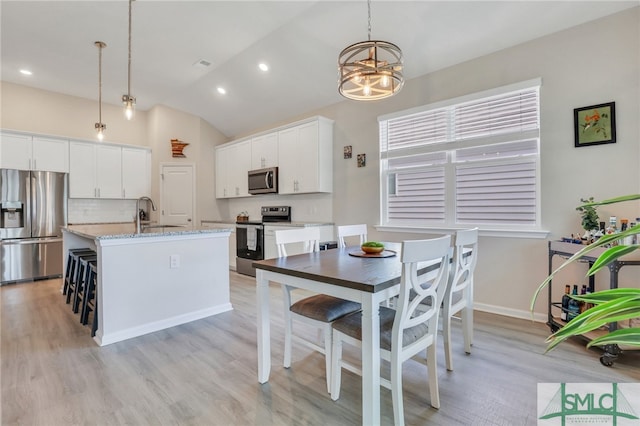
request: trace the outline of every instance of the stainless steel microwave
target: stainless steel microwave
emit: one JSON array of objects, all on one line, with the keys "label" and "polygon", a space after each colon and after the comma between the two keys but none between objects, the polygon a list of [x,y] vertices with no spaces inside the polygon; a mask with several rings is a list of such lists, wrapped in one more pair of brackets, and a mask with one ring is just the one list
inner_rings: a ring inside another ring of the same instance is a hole
[{"label": "stainless steel microwave", "polygon": [[252,170],[248,172],[248,192],[251,194],[255,194],[278,193],[278,167],[271,167],[257,170]]}]

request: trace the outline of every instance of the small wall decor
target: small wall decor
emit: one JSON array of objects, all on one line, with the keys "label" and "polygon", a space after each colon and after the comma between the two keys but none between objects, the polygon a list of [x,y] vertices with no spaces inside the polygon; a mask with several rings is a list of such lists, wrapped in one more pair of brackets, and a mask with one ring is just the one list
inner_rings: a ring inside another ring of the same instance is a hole
[{"label": "small wall decor", "polygon": [[344,146],[344,159],[351,159],[352,157],[352,146],[350,145],[348,146]]},{"label": "small wall decor", "polygon": [[615,108],[615,102],[601,104],[574,109],[574,123],[575,147],[580,147],[592,145],[616,143]]},{"label": "small wall decor", "polygon": [[358,154],[357,157],[357,166],[360,167],[365,167],[366,165],[366,154],[362,153],[364,154]]},{"label": "small wall decor", "polygon": [[171,139],[172,157],[177,158],[186,158],[186,157],[183,153],[183,149],[190,144],[181,141],[177,139]]}]

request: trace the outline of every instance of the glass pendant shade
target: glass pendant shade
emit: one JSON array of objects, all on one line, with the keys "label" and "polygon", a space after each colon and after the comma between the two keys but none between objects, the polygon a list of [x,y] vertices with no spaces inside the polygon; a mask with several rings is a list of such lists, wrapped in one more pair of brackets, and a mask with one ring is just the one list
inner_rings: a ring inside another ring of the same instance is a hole
[{"label": "glass pendant shade", "polygon": [[136,100],[134,97],[127,95],[123,95],[122,98],[124,109],[125,118],[128,120],[132,120],[134,118],[135,114],[135,106]]},{"label": "glass pendant shade", "polygon": [[402,52],[399,47],[390,42],[375,40],[370,40],[353,44],[342,51],[339,56],[339,91],[342,96],[355,100],[377,100],[392,96],[402,89],[404,82],[402,70],[403,66]]}]

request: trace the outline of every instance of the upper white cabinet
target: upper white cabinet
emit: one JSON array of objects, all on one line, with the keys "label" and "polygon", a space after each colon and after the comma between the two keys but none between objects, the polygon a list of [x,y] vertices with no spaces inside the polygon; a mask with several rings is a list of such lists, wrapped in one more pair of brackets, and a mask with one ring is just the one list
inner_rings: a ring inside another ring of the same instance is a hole
[{"label": "upper white cabinet", "polygon": [[333,180],[332,154],[333,142],[333,121],[320,117],[279,131],[278,138],[279,194],[295,194],[321,192],[332,192]]},{"label": "upper white cabinet", "polygon": [[278,133],[276,132],[266,134],[253,137],[251,141],[251,168],[252,170],[278,166]]},{"label": "upper white cabinet", "polygon": [[323,117],[314,117],[276,129],[268,133],[258,135],[246,140],[224,144],[217,147],[215,152],[216,198],[249,197],[247,171],[277,166],[279,171],[279,194],[295,194],[325,192],[332,193],[333,179],[333,121]]},{"label": "upper white cabinet", "polygon": [[0,168],[62,172],[69,172],[69,141],[65,139],[52,138],[2,132],[0,139]]},{"label": "upper white cabinet", "polygon": [[71,141],[70,146],[69,198],[98,198],[117,199],[122,198],[122,148],[117,146]]},{"label": "upper white cabinet", "polygon": [[215,152],[216,176],[216,198],[226,198],[245,197],[249,196],[248,189],[248,172],[251,168],[251,139],[242,141],[226,144],[217,148]]},{"label": "upper white cabinet", "polygon": [[70,141],[70,149],[69,198],[135,199],[145,195],[150,195],[150,152],[146,149],[86,142]]},{"label": "upper white cabinet", "polygon": [[151,152],[145,149],[122,147],[122,197],[126,199],[138,199],[139,197],[151,195],[151,184],[150,180],[151,174]]}]

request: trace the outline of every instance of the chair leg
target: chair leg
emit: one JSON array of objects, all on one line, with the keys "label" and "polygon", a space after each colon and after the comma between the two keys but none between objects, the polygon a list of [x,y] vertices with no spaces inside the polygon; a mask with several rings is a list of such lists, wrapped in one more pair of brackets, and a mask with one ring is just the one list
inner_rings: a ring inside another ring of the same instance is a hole
[{"label": "chair leg", "polygon": [[332,327],[330,323],[327,323],[323,329],[324,334],[325,364],[325,371],[327,387],[327,392],[331,393],[332,390],[331,385],[332,351],[333,350],[332,341]]},{"label": "chair leg", "polygon": [[437,350],[435,342],[427,348],[427,355],[428,361],[427,361],[429,385],[431,401],[431,406],[435,408],[440,408],[439,391],[438,385],[437,366],[437,356],[436,358]]},{"label": "chair leg", "polygon": [[331,377],[331,399],[335,401],[335,400],[339,399],[341,382],[342,358],[342,341],[339,336],[337,331],[333,331],[332,353],[331,370],[330,369]]},{"label": "chair leg", "polygon": [[461,311],[462,327],[464,344],[466,353],[469,354],[471,353],[472,338],[473,330],[473,312],[472,308],[466,307]]},{"label": "chair leg", "polygon": [[443,337],[446,366],[447,370],[453,371],[453,366],[451,342],[451,316],[447,310],[443,310],[441,318],[443,326]]},{"label": "chair leg", "polygon": [[[390,375],[394,420],[395,425],[404,425],[404,410],[403,403],[402,380],[402,361],[400,358],[400,350],[392,350],[391,359],[391,370]],[[429,358],[428,363],[432,362]]]},{"label": "chair leg", "polygon": [[284,311],[285,333],[284,358],[283,364],[284,368],[288,368],[291,366],[292,350],[292,318],[290,310],[291,302],[290,288],[284,285],[282,287],[283,293]]}]

